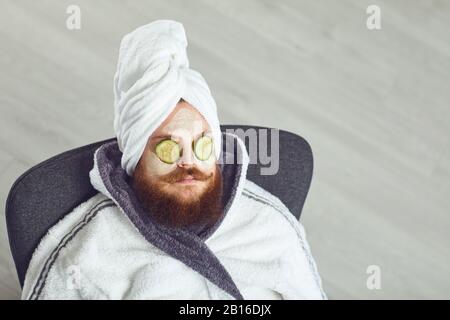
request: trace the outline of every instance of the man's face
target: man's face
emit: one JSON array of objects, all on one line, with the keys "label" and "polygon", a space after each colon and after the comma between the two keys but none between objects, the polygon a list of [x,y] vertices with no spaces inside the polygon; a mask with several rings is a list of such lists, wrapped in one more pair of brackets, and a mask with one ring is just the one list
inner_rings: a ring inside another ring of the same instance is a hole
[{"label": "man's face", "polygon": [[[201,159],[194,152],[195,144],[201,136],[213,137],[208,124],[197,110],[185,101],[178,103],[177,107],[153,134],[149,138],[145,149],[133,174],[133,186],[139,199],[144,207],[150,212],[157,221],[166,225],[182,227],[193,225],[201,225],[213,223],[221,214],[222,180],[221,172],[213,149],[209,157]],[[166,140],[172,144],[176,142],[181,152],[168,152],[181,156],[172,163],[160,159],[161,153],[157,151],[157,146]]]}]

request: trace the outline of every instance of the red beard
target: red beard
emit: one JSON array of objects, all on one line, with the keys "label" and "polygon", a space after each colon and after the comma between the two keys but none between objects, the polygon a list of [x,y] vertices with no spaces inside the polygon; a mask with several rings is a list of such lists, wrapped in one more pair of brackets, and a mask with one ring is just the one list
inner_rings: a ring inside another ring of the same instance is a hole
[{"label": "red beard", "polygon": [[[216,164],[215,174],[207,175],[195,167],[183,168],[177,168],[174,172],[155,179],[148,178],[139,165],[135,170],[132,181],[132,185],[139,200],[142,206],[150,215],[154,222],[171,227],[186,229],[198,234],[204,231],[215,223],[222,215],[223,211],[222,202],[223,185],[221,169]],[[184,200],[174,194],[163,191],[159,184],[161,181],[173,183],[189,175],[192,175],[196,180],[206,181],[206,188],[200,193],[194,197]]]}]

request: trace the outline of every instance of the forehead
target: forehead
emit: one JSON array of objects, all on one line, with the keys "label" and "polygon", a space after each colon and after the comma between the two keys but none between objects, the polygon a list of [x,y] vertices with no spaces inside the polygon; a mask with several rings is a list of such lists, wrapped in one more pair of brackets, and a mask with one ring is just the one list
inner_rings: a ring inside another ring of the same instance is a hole
[{"label": "forehead", "polygon": [[179,103],[175,109],[152,135],[154,137],[164,135],[178,135],[180,136],[187,133],[194,134],[205,131],[205,130],[209,130],[209,126],[203,117],[196,109],[186,102],[182,102],[184,103]]}]

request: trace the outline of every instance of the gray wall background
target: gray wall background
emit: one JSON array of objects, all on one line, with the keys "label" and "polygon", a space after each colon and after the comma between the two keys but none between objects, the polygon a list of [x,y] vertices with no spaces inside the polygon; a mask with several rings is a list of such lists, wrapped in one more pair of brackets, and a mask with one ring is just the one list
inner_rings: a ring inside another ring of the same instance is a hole
[{"label": "gray wall background", "polygon": [[[450,2],[445,0],[397,1],[364,0],[268,1],[245,0],[221,1],[132,1],[0,0],[0,199],[2,214],[9,189],[16,178],[32,166],[60,152],[113,136],[113,97],[112,84],[121,36],[137,27],[160,18],[176,19],[184,24],[189,42],[188,50],[191,66],[204,75],[218,104],[221,123],[252,124],[281,128],[300,134],[310,142],[315,156],[315,171],[310,193],[303,212],[302,220],[327,293],[331,299],[450,298],[449,202],[450,154]],[[0,298],[13,299],[21,295],[9,249],[4,218],[0,222]],[[381,7],[382,30],[370,31],[366,28],[366,9],[371,3]],[[71,4],[80,5],[82,17],[81,30],[70,31],[66,27],[66,7]],[[378,265],[381,269],[381,290],[369,290],[366,286],[368,265]]]}]

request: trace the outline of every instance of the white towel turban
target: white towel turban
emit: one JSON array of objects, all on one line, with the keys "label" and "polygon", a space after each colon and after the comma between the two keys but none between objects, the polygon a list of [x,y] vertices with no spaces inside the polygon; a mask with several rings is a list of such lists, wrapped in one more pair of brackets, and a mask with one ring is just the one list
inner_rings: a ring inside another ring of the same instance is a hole
[{"label": "white towel turban", "polygon": [[196,108],[210,126],[213,140],[216,158],[219,159],[222,146],[221,130],[215,101],[206,82],[200,73],[190,68],[186,52],[187,41],[183,25],[178,22],[170,20],[158,20],[140,27],[123,37],[121,42],[117,69],[114,79],[115,113],[114,126],[119,148],[122,153],[121,166],[131,177],[145,148],[148,139],[175,108],[178,102],[182,98]]}]

